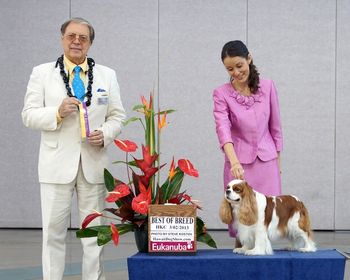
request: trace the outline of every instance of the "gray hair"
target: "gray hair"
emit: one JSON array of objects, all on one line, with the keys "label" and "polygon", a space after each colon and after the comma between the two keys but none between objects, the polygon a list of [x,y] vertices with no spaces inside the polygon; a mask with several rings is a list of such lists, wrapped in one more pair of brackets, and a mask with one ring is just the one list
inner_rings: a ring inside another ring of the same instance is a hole
[{"label": "gray hair", "polygon": [[95,32],[93,27],[88,21],[84,19],[79,17],[74,17],[76,18],[72,18],[63,23],[61,27],[61,32],[62,36],[64,35],[67,27],[70,23],[75,22],[73,23],[83,24],[87,26],[89,30],[90,43],[92,44],[95,37]]}]

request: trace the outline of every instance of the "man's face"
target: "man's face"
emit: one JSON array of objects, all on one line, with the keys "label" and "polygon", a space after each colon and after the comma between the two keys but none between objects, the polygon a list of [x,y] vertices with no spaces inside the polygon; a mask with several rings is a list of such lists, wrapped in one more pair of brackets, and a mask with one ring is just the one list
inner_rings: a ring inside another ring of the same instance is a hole
[{"label": "man's face", "polygon": [[91,44],[89,33],[89,29],[87,25],[71,22],[67,27],[61,39],[64,52],[65,56],[71,61],[76,64],[80,64],[84,61],[86,57]]}]

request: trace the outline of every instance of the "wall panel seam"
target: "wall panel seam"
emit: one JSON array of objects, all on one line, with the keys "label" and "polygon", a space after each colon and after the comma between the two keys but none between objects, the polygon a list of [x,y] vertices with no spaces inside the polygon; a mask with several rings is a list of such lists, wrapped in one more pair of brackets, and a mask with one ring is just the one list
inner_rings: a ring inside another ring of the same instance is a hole
[{"label": "wall panel seam", "polygon": [[69,18],[73,17],[72,16],[72,0],[69,0]]},{"label": "wall panel seam", "polygon": [[337,65],[338,53],[337,55],[338,49],[337,50],[338,45],[338,41],[337,43],[338,37],[338,0],[335,0],[335,30],[334,57],[334,67],[335,65],[334,74],[334,82],[335,80],[334,89],[334,156],[334,167],[333,165],[334,171],[334,200],[333,225],[333,229],[336,230],[336,205],[337,199],[336,201],[337,193],[337,182],[336,178],[337,166],[337,156],[336,158],[337,152],[337,83],[338,85],[337,77],[338,79],[337,72]]},{"label": "wall panel seam", "polygon": [[249,0],[246,0],[246,44],[249,50],[248,39],[248,22],[249,24],[248,19],[248,12],[249,4]]}]

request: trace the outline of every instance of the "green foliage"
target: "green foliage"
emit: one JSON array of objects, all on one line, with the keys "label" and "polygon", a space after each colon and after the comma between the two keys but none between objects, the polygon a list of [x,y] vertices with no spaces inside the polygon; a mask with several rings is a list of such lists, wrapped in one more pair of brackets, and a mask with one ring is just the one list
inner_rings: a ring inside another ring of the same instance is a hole
[{"label": "green foliage", "polygon": [[174,170],[176,170],[176,174],[174,176],[170,181],[168,177],[167,179],[161,187],[161,191],[163,195],[163,199],[164,201],[168,201],[171,198],[179,193],[184,177],[184,172],[179,169],[181,168],[178,167]]},{"label": "green foliage", "polygon": [[113,175],[106,169],[104,169],[104,179],[105,185],[108,191],[113,191],[115,187],[115,181]]},{"label": "green foliage", "polygon": [[210,234],[206,232],[205,224],[204,224],[203,220],[199,217],[197,217],[196,221],[196,225],[197,241],[200,242],[204,243],[213,248],[217,248],[217,246],[214,240],[210,235]]}]

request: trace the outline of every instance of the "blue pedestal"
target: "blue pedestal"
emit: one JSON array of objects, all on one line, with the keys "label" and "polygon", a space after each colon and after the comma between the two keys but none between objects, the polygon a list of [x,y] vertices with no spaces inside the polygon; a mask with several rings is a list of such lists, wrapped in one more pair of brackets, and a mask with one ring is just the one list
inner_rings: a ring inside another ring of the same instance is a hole
[{"label": "blue pedestal", "polygon": [[127,262],[128,264],[129,280],[138,280],[142,279],[149,280],[203,280],[207,279],[214,280],[220,279],[241,280],[257,280],[261,279],[276,280],[343,280],[346,258],[335,250],[320,250],[314,253],[302,253],[290,251],[275,250],[273,256],[247,256],[234,254],[231,250],[221,250],[223,249],[211,250],[198,250],[195,255],[178,255],[174,256],[168,255],[155,255],[144,253],[138,253],[128,258]]}]

